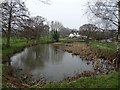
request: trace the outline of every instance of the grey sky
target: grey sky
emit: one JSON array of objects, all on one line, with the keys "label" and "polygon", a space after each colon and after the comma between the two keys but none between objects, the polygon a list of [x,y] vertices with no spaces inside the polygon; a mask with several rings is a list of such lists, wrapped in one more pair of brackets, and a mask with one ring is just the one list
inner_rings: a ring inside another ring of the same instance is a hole
[{"label": "grey sky", "polygon": [[66,27],[79,29],[80,26],[86,23],[88,23],[87,16],[86,14],[85,16],[86,9],[86,5],[87,1],[91,1],[89,0],[49,0],[51,1],[51,5],[47,5],[40,2],[38,1],[40,0],[26,0],[26,5],[30,12],[32,16],[34,16],[39,15],[44,17],[47,18],[48,21],[55,20],[59,21]]}]

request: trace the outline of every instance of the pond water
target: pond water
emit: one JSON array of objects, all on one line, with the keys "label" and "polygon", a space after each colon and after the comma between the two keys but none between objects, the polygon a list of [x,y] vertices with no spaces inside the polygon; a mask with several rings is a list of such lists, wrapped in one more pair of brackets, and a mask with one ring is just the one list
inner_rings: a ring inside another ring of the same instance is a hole
[{"label": "pond water", "polygon": [[70,53],[63,51],[63,46],[55,46],[51,44],[41,44],[39,45],[27,48],[23,49],[25,50],[21,52],[16,54],[10,58],[11,60],[11,65],[15,70],[16,68],[16,74],[19,76],[24,74],[28,74],[32,75],[32,78],[30,79],[39,79],[41,77],[46,77],[44,78],[48,81],[54,81],[64,80],[62,79],[66,76],[74,75],[75,71],[92,71],[93,69],[92,63],[91,62],[88,66],[87,61],[83,60],[78,56],[72,55],[72,53]]}]

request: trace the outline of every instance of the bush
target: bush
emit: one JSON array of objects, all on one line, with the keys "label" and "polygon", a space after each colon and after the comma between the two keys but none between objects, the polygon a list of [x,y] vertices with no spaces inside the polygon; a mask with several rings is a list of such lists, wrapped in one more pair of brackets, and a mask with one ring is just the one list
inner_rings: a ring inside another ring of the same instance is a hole
[{"label": "bush", "polygon": [[59,34],[57,30],[53,31],[53,41],[54,39],[57,43],[59,40]]}]

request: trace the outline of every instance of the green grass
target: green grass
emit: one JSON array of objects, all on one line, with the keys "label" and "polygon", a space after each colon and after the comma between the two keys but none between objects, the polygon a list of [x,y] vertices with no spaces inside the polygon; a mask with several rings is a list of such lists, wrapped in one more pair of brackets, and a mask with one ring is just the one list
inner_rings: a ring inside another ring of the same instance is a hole
[{"label": "green grass", "polygon": [[52,37],[47,35],[43,36],[41,36],[40,39],[41,42],[52,42]]},{"label": "green grass", "polygon": [[2,56],[2,37],[0,35],[0,60]]},{"label": "green grass", "polygon": [[108,43],[106,42],[104,43],[96,41],[91,41],[90,44],[91,46],[99,49],[106,50],[114,52],[117,51],[117,46],[113,43]]},{"label": "green grass", "polygon": [[[97,41],[91,40],[90,43],[91,46],[98,49],[106,50],[110,51],[115,52],[117,51],[117,47],[114,43],[110,43],[104,42],[104,43]],[[60,38],[60,42],[66,43],[79,42],[86,42],[84,40],[75,38]]]},{"label": "green grass", "polygon": [[10,55],[8,54],[14,53],[16,50],[16,52],[26,46],[31,44],[31,42],[29,43],[24,42],[20,42],[18,43],[14,43],[10,45],[12,46],[8,48],[4,48],[2,51],[2,55],[3,57],[8,56]]},{"label": "green grass", "polygon": [[47,43],[52,41],[48,38],[50,37],[44,36],[43,36],[38,40],[40,41],[31,40],[27,42],[27,40],[23,38],[19,38],[15,39],[12,37],[11,36],[10,47],[8,48],[5,47],[6,39],[4,36],[2,39],[2,57],[5,57],[12,56],[10,55],[26,47],[27,46],[29,46],[42,43]]},{"label": "green grass", "polygon": [[2,86],[2,66],[0,64],[0,89]]},{"label": "green grass", "polygon": [[84,42],[84,40],[75,38],[60,38],[60,42],[66,43],[79,42]]},{"label": "green grass", "polygon": [[66,81],[65,83],[65,81],[61,83],[55,83],[47,84],[43,87],[46,88],[117,88],[118,86],[118,73],[116,72],[114,72],[108,75],[101,75],[94,77],[82,77],[76,80],[69,82]]},{"label": "green grass", "polygon": [[24,39],[18,39],[14,40],[12,37],[10,43],[11,46],[8,48],[5,47],[5,44],[6,38],[2,38],[3,49],[2,50],[2,55],[3,57],[8,56],[10,55],[8,54],[15,53],[13,52],[17,51],[22,48],[29,44],[33,43],[32,42],[26,43],[26,40]]},{"label": "green grass", "polygon": [[[107,75],[99,75],[95,77],[82,77],[80,78],[69,82],[69,81],[58,82],[54,83],[49,83],[45,84],[42,88],[118,88],[119,86],[118,80],[120,80],[120,76],[117,74],[120,74],[120,73],[114,71],[114,72],[111,73]],[[41,87],[40,83],[36,83],[33,85],[29,85],[28,83],[29,87],[30,88],[41,88]],[[4,81],[4,87],[8,87],[6,83]],[[13,84],[15,83],[11,83],[11,85],[16,87],[16,88],[18,87]]]}]

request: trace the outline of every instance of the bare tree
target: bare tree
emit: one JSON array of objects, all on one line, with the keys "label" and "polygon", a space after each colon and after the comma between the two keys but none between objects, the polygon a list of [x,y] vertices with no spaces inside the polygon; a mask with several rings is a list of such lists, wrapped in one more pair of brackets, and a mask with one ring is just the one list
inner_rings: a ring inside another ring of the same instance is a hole
[{"label": "bare tree", "polygon": [[[51,5],[50,4],[50,0],[37,0],[39,1],[45,4]],[[25,3],[27,0],[24,0]]]},{"label": "bare tree", "polygon": [[53,39],[58,42],[59,40],[59,33],[58,33],[63,27],[62,23],[61,23],[58,21],[52,21],[51,23],[51,27],[52,35]]},{"label": "bare tree", "polygon": [[118,41],[117,46],[118,52],[118,56],[119,60],[118,58],[118,63],[120,63],[120,56],[119,58],[120,54],[120,1],[118,0],[97,0],[96,2],[92,4],[88,3],[88,6],[91,12],[98,18],[104,21],[106,21],[112,24],[117,27],[118,27],[118,34],[116,38],[117,43]]},{"label": "bare tree", "polygon": [[120,2],[119,0],[117,6],[118,4],[118,14],[119,12],[118,17],[119,15],[118,24],[118,57],[117,55],[118,59],[118,68],[120,68]]},{"label": "bare tree", "polygon": [[118,18],[119,20],[118,15],[118,9],[117,0],[97,0],[94,4],[92,1],[92,4],[88,3],[88,6],[90,10],[96,17],[106,21],[109,21],[116,26],[118,26]]},{"label": "bare tree", "polygon": [[42,36],[40,35],[43,35],[49,32],[49,26],[45,24],[46,20],[44,17],[40,16],[35,16],[37,17],[33,17],[27,20],[26,21],[25,25],[24,26],[23,25],[24,29],[21,33],[24,38],[25,36],[25,38],[30,40],[34,39],[35,40],[40,40],[38,39]]},{"label": "bare tree", "polygon": [[28,17],[29,19],[28,15],[29,15],[27,8],[26,8],[24,3],[19,0],[13,0],[9,1],[7,0],[3,2],[0,6],[0,7],[2,10],[2,22],[1,20],[2,24],[2,31],[6,33],[7,40],[6,45],[8,48],[10,46],[10,42],[11,32],[17,30],[18,28],[19,30],[21,25]]},{"label": "bare tree", "polygon": [[61,37],[68,37],[69,35],[72,31],[73,30],[68,28],[62,27],[64,28],[61,28],[60,32],[59,30],[60,36]]},{"label": "bare tree", "polygon": [[38,39],[42,34],[44,30],[44,23],[42,22],[45,22],[45,18],[44,18],[40,16],[37,16],[33,18],[34,23],[33,23],[36,34],[36,39]]},{"label": "bare tree", "polygon": [[[89,11],[96,17],[96,21],[94,17],[95,23],[100,28],[102,28],[103,32],[103,33],[108,30],[113,30],[111,29],[115,30],[115,28],[117,33],[118,21],[119,18],[118,13],[118,9],[117,0],[95,0],[97,1],[90,3],[89,1],[88,5]],[[116,36],[116,42],[117,40],[117,34]]]},{"label": "bare tree", "polygon": [[87,36],[86,41],[88,44],[89,42],[89,40],[92,36],[94,32],[98,29],[95,25],[91,24],[85,24],[79,28],[80,33],[86,36]]},{"label": "bare tree", "polygon": [[63,26],[62,23],[61,23],[58,21],[52,21],[51,24],[51,30],[55,30],[60,31]]}]

